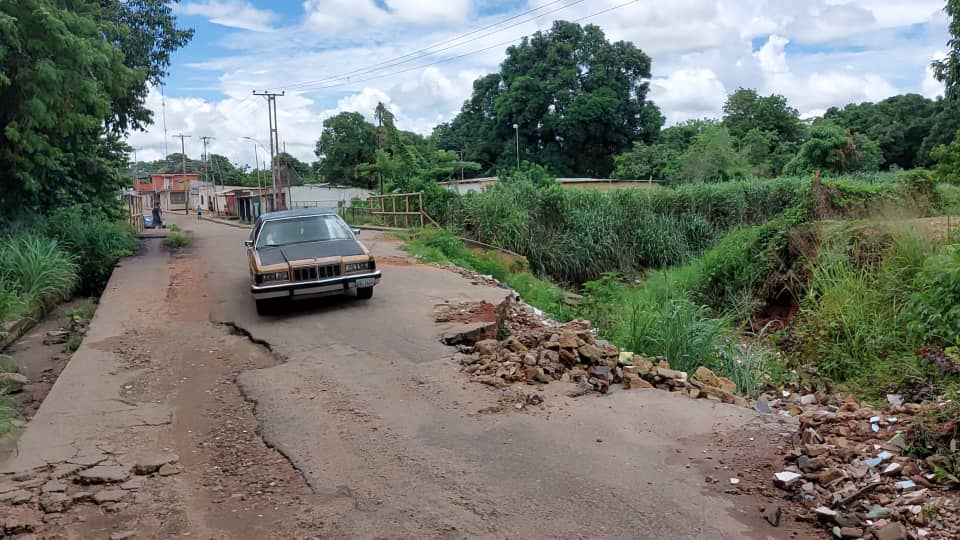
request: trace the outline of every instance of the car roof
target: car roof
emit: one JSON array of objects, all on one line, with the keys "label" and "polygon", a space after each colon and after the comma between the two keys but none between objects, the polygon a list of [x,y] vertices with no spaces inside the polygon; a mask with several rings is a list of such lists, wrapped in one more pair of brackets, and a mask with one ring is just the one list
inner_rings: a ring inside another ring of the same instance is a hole
[{"label": "car roof", "polygon": [[328,208],[302,208],[300,209],[282,210],[263,214],[257,219],[260,221],[266,221],[291,218],[324,215],[336,215],[337,212]]}]

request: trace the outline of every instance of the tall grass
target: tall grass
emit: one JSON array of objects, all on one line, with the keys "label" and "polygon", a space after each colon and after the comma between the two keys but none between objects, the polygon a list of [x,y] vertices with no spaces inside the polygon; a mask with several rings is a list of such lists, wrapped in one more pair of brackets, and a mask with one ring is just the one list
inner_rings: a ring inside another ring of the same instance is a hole
[{"label": "tall grass", "polygon": [[607,192],[569,189],[550,182],[501,181],[482,193],[463,197],[459,211],[451,213],[450,224],[466,236],[526,255],[534,270],[564,283],[581,283],[592,280],[607,272],[619,272],[631,278],[646,269],[683,264],[697,257],[730,230],[762,224],[792,209],[805,216],[856,217],[870,215],[881,209],[902,208],[905,213],[925,215],[936,212],[941,197],[931,183],[899,181],[908,176],[897,173],[870,177],[844,177],[825,180],[815,194],[811,180],[798,177],[705,184],[691,184],[673,188],[618,190]]},{"label": "tall grass", "polygon": [[34,228],[46,236],[59,240],[62,246],[76,257],[79,265],[79,275],[78,292],[85,295],[95,295],[101,293],[119,259],[133,254],[139,243],[134,232],[127,224],[112,221],[104,216],[80,207],[73,207],[57,211]]},{"label": "tall grass", "polygon": [[58,301],[71,294],[78,280],[78,268],[72,256],[60,247],[59,242],[31,233],[18,233],[0,240],[0,275],[26,303],[39,304]]}]

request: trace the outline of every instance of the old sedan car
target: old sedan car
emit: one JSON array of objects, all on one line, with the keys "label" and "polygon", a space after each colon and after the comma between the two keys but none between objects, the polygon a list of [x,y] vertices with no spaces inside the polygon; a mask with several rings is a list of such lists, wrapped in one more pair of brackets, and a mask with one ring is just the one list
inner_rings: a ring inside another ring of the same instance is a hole
[{"label": "old sedan car", "polygon": [[291,299],[331,295],[353,294],[364,300],[373,296],[373,287],[380,281],[381,273],[376,267],[375,259],[357,237],[359,231],[353,231],[333,210],[313,208],[281,211],[264,214],[258,218],[246,244],[248,250],[251,285],[251,292],[256,302],[258,313],[267,313],[279,302]]}]

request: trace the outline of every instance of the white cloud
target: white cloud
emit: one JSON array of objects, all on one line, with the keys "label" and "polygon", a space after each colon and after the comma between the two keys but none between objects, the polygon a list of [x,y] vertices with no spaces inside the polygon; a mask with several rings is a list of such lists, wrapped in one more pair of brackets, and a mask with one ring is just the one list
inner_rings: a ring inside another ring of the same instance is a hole
[{"label": "white cloud", "polygon": [[663,78],[658,78],[651,81],[651,98],[664,110],[670,112],[669,123],[673,124],[692,119],[719,116],[727,94],[727,89],[714,72],[708,69],[680,69]]},{"label": "white cloud", "polygon": [[[943,96],[945,92],[945,86],[943,82],[937,80],[934,76],[932,67],[928,64],[925,71],[925,75],[921,85],[921,94],[932,99]],[[941,60],[947,56],[943,51],[938,51],[931,57],[931,63],[935,60]]]},{"label": "white cloud", "polygon": [[201,16],[208,18],[211,22],[219,25],[258,32],[270,31],[272,23],[278,18],[277,14],[269,10],[259,9],[253,6],[248,0],[207,0],[200,2],[192,2],[184,4],[173,4],[177,14]]},{"label": "white cloud", "polygon": [[[653,58],[651,96],[672,124],[686,119],[719,115],[728,93],[740,86],[783,95],[806,116],[852,102],[881,99],[897,93],[920,92],[932,97],[943,91],[927,69],[933,52],[945,46],[948,20],[941,11],[943,0],[682,0],[638,2],[584,20],[593,13],[623,5],[623,0],[590,0],[544,15],[560,6],[545,0],[532,0],[511,12],[478,18],[475,0],[305,0],[296,23],[285,21],[283,35],[245,31],[231,33],[219,43],[232,52],[220,58],[205,58],[188,66],[191,86],[218,86],[222,97],[168,99],[168,129],[217,136],[212,150],[252,164],[252,148],[242,135],[267,139],[265,103],[248,95],[252,89],[289,90],[278,102],[280,136],[294,155],[309,160],[324,119],[341,111],[358,111],[370,118],[378,100],[394,110],[399,128],[428,133],[435,124],[450,119],[470,95],[475,78],[497,70],[508,41],[550,27],[555,18],[599,25],[611,40],[630,40]],[[220,24],[262,30],[278,24],[278,16],[250,4],[264,0],[195,0],[176,9],[189,9]],[[158,96],[150,95],[158,123],[147,133],[130,137],[145,152],[163,153]],[[511,28],[484,37],[488,30],[456,42],[450,39],[537,6],[541,15],[510,21]],[[432,55],[419,54],[389,61],[440,42],[449,49]]]}]

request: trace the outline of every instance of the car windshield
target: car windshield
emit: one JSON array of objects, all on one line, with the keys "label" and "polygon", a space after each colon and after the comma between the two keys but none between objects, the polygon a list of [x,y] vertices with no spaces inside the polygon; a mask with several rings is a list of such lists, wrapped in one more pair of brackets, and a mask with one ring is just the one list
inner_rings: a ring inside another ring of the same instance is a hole
[{"label": "car windshield", "polygon": [[281,246],[299,243],[346,239],[352,239],[352,232],[337,215],[318,215],[297,218],[266,221],[263,225],[258,237],[257,248]]}]

